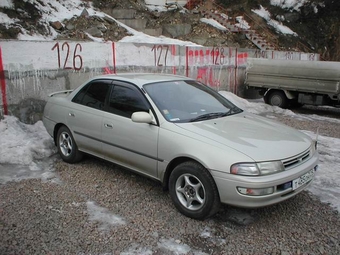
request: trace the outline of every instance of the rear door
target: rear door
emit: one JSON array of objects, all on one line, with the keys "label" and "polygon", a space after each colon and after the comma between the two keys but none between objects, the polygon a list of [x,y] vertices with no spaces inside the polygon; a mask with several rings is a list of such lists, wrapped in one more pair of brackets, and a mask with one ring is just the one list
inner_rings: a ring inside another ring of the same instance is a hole
[{"label": "rear door", "polygon": [[140,89],[131,84],[119,82],[113,82],[112,90],[108,99],[108,103],[106,111],[103,115],[102,131],[103,151],[106,159],[147,175],[154,178],[157,178],[157,145],[159,128],[157,125],[141,123],[136,123],[131,120],[132,112],[143,111],[149,112],[150,107],[149,103],[143,95]]},{"label": "rear door", "polygon": [[72,100],[72,107],[68,113],[68,125],[72,132],[78,146],[80,150],[97,156],[102,158],[102,145],[101,141],[102,123],[103,108],[104,108],[112,80],[94,80],[82,88]]}]

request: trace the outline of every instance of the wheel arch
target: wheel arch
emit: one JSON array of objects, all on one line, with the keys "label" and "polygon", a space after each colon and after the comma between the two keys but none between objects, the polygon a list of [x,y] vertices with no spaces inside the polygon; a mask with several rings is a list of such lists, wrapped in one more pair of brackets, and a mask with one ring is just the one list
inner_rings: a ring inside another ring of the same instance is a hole
[{"label": "wheel arch", "polygon": [[57,145],[57,138],[58,130],[63,126],[68,127],[63,123],[57,123],[54,128],[53,135],[54,144]]},{"label": "wheel arch", "polygon": [[162,182],[163,190],[168,190],[169,186],[169,179],[171,174],[175,167],[184,162],[191,161],[193,161],[201,165],[205,168],[210,172],[202,163],[197,160],[190,157],[185,156],[181,156],[181,157],[174,158],[174,159],[170,161],[170,162],[167,166],[165,172],[163,176]]},{"label": "wheel arch", "polygon": [[296,93],[291,92],[291,91],[280,89],[269,89],[264,93],[264,97],[267,96],[269,96],[269,94],[279,91],[283,92],[289,100],[296,98]]},{"label": "wheel arch", "polygon": [[279,89],[271,89],[264,95],[264,99],[265,103],[273,106],[277,106],[284,109],[287,108],[288,108],[290,99],[288,98],[286,93],[285,90]]}]

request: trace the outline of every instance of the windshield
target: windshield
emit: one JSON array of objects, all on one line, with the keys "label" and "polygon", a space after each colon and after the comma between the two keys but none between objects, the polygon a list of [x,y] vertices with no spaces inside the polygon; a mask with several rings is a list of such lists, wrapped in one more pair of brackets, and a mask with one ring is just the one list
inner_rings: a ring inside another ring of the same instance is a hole
[{"label": "windshield", "polygon": [[212,89],[196,81],[190,80],[180,80],[178,81],[174,81],[148,84],[143,87],[148,94],[157,106],[166,119],[171,122],[193,122],[222,117],[238,113],[243,111]]}]

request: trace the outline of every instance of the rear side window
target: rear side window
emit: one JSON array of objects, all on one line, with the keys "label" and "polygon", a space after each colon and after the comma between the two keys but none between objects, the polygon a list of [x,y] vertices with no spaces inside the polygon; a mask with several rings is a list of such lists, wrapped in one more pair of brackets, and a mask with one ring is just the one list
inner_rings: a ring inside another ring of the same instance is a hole
[{"label": "rear side window", "polygon": [[142,95],[141,92],[131,86],[131,87],[127,86],[115,85],[109,99],[108,106],[108,111],[115,114],[125,117],[130,118],[134,112],[143,111],[148,112],[150,107],[148,105]]},{"label": "rear side window", "polygon": [[108,94],[109,88],[111,81],[102,81],[98,80],[100,81],[95,81],[91,82],[82,88],[78,93],[73,99],[72,102],[84,105],[93,108],[100,110],[104,109],[106,99]]}]

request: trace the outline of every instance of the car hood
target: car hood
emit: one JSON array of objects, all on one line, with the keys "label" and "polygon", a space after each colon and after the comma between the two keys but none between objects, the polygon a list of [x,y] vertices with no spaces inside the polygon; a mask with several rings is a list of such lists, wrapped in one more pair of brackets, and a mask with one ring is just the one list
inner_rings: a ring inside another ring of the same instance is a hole
[{"label": "car hood", "polygon": [[311,139],[306,135],[299,131],[274,121],[258,116],[244,112],[244,113],[229,116],[222,118],[203,121],[190,123],[176,124],[180,127],[186,130],[234,149],[246,155],[256,161],[266,161],[284,159],[294,156],[308,149],[311,145]]}]

